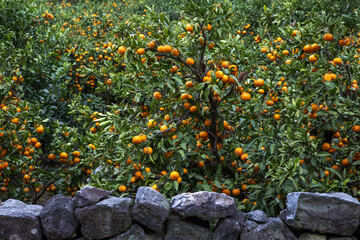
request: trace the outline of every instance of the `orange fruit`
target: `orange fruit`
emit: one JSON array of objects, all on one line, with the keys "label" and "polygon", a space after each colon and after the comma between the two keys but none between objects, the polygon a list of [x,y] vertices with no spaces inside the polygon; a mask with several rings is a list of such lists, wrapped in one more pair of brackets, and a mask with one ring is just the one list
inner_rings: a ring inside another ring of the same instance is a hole
[{"label": "orange fruit", "polygon": [[156,100],[160,100],[162,97],[161,93],[157,91],[153,93],[153,96]]},{"label": "orange fruit", "polygon": [[228,67],[230,63],[227,61],[223,61],[225,62],[222,62],[221,66],[224,68],[228,68]]},{"label": "orange fruit", "polygon": [[230,195],[231,194],[230,190],[226,189],[225,189],[221,191],[223,192],[221,193],[227,194],[225,195]]},{"label": "orange fruit", "polygon": [[342,161],[342,165],[345,166],[349,166],[350,164],[348,160],[349,159],[343,159]]},{"label": "orange fruit", "polygon": [[330,33],[326,33],[323,38],[324,38],[325,41],[333,41],[334,39],[332,34]]},{"label": "orange fruit", "polygon": [[170,179],[176,181],[180,176],[178,172],[176,171],[174,171],[170,173]]},{"label": "orange fruit", "polygon": [[267,106],[271,106],[275,104],[274,103],[273,100],[267,100],[266,103]]},{"label": "orange fruit", "polygon": [[292,35],[293,36],[297,36],[295,35],[300,34],[300,31],[296,30],[293,30]]},{"label": "orange fruit", "polygon": [[215,74],[218,79],[222,79],[224,75],[222,71],[216,71],[216,73]]},{"label": "orange fruit", "polygon": [[132,142],[135,144],[140,144],[142,141],[142,137],[138,136],[134,136],[132,139]]},{"label": "orange fruit", "polygon": [[205,131],[201,131],[199,134],[200,138],[207,138],[208,137],[208,133]]},{"label": "orange fruit", "polygon": [[342,63],[342,59],[340,58],[334,58],[333,61],[335,64],[341,64]]},{"label": "orange fruit", "polygon": [[145,54],[145,49],[143,48],[139,48],[137,51],[138,56],[139,55],[141,55]]},{"label": "orange fruit", "polygon": [[163,125],[160,127],[160,131],[166,133],[163,131],[165,131],[169,128],[165,125]]},{"label": "orange fruit", "polygon": [[180,184],[182,180],[182,178],[180,176],[176,181]]},{"label": "orange fruit", "polygon": [[288,50],[284,50],[283,49],[282,54],[287,56],[289,53],[289,51]]},{"label": "orange fruit", "polygon": [[49,160],[55,160],[56,157],[55,154],[49,154],[48,157]]},{"label": "orange fruit", "polygon": [[174,56],[179,56],[180,54],[179,50],[175,48],[171,51],[171,54]]},{"label": "orange fruit", "polygon": [[233,73],[237,72],[237,70],[238,70],[236,65],[231,65],[227,68]]},{"label": "orange fruit", "polygon": [[164,48],[164,52],[168,53],[172,52],[172,47],[169,45],[165,45]]},{"label": "orange fruit", "polygon": [[191,81],[187,81],[185,84],[185,86],[189,88],[193,87],[193,82]]},{"label": "orange fruit", "polygon": [[148,127],[151,128],[155,126],[156,126],[156,121],[153,119],[149,119],[148,123],[147,124]]},{"label": "orange fruit", "polygon": [[235,149],[235,153],[236,155],[241,157],[243,154],[243,149],[238,147],[238,148]]},{"label": "orange fruit", "polygon": [[165,52],[164,47],[165,46],[160,45],[159,47],[158,45],[158,49],[157,47],[158,52],[163,53]]},{"label": "orange fruit", "polygon": [[310,55],[309,57],[309,61],[312,62],[316,62],[317,61],[317,57],[314,55]]},{"label": "orange fruit", "polygon": [[197,165],[195,165],[199,168],[202,168],[204,166],[204,162],[202,161],[197,162]]},{"label": "orange fruit", "polygon": [[60,158],[66,158],[64,159],[68,158],[68,154],[65,152],[61,152],[60,154]]},{"label": "orange fruit", "polygon": [[247,101],[251,99],[251,95],[249,93],[245,92],[241,93],[241,97],[240,95],[241,100]]},{"label": "orange fruit", "polygon": [[233,195],[236,196],[240,195],[240,189],[233,189],[232,192]]},{"label": "orange fruit", "polygon": [[280,114],[274,114],[274,116],[273,116],[275,120],[279,120],[281,118]]},{"label": "orange fruit", "polygon": [[36,128],[37,133],[42,134],[44,131],[44,127],[41,125]]},{"label": "orange fruit", "polygon": [[153,149],[150,147],[147,147],[143,148],[143,153],[147,155],[151,155],[153,153]]},{"label": "orange fruit", "polygon": [[191,24],[187,24],[186,27],[186,31],[191,32],[193,32],[193,28]]},{"label": "orange fruit", "polygon": [[182,94],[181,95],[181,100],[188,100],[190,98],[189,95],[190,94],[184,93]]},{"label": "orange fruit", "polygon": [[127,189],[125,185],[120,185],[122,186],[118,186],[120,187],[118,188],[120,192],[125,192]]},{"label": "orange fruit", "polygon": [[125,54],[126,50],[127,49],[123,46],[121,46],[118,48],[118,52],[122,55]]},{"label": "orange fruit", "polygon": [[186,59],[186,64],[190,65],[190,66],[194,65],[195,61],[193,60],[195,59],[189,58]]},{"label": "orange fruit", "polygon": [[31,138],[30,141],[31,144],[34,145],[37,143],[37,139],[35,138]]},{"label": "orange fruit", "polygon": [[154,49],[155,48],[155,44],[152,40],[151,42],[149,42],[147,46],[150,48]]},{"label": "orange fruit", "polygon": [[197,111],[197,106],[193,106],[190,108],[190,112],[194,113],[195,112]]},{"label": "orange fruit", "polygon": [[140,171],[136,171],[134,175],[136,178],[140,178],[142,176],[142,172]]},{"label": "orange fruit", "polygon": [[312,48],[311,45],[306,45],[303,47],[303,51],[306,53],[311,53],[312,52]]},{"label": "orange fruit", "polygon": [[331,147],[332,146],[328,143],[324,143],[322,146],[322,150],[325,151],[329,151]]}]

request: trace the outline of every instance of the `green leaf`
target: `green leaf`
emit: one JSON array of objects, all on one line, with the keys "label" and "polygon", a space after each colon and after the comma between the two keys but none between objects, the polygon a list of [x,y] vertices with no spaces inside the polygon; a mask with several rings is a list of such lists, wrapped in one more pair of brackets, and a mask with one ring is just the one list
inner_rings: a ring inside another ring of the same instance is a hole
[{"label": "green leaf", "polygon": [[177,181],[173,181],[173,189],[174,187],[175,191],[178,191],[179,187],[179,183]]},{"label": "green leaf", "polygon": [[172,182],[168,182],[164,185],[163,190],[165,191],[169,191],[171,188],[172,190],[173,184]]}]

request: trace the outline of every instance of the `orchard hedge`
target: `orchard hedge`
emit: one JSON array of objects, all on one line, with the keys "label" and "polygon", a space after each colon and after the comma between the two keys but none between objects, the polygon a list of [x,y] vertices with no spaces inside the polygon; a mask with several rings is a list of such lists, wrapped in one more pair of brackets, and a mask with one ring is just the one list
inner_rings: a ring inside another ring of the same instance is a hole
[{"label": "orchard hedge", "polygon": [[343,192],[359,199],[360,131],[359,72],[359,12],[355,1],[275,0],[232,1],[192,0],[174,4],[174,1],[92,1],[0,0],[0,100],[0,187],[2,200],[13,198],[32,203],[43,202],[55,194],[75,196],[77,191],[86,184],[113,191],[116,196],[132,197],[140,186],[148,186],[158,190],[168,198],[181,193],[203,191],[221,192],[234,197],[240,209],[248,211],[263,210],[270,216],[275,216],[285,208],[285,196],[292,192]]}]

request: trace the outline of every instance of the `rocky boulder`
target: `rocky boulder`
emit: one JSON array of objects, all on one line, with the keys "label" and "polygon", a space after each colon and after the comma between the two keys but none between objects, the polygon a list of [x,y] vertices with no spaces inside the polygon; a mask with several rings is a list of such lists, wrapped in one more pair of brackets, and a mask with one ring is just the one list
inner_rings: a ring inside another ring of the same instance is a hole
[{"label": "rocky boulder", "polygon": [[162,232],[164,227],[164,223],[169,214],[170,210],[170,206],[168,201],[162,194],[155,190],[149,187],[140,187],[137,192],[135,202],[131,213],[134,219],[149,229],[156,232]]},{"label": "rocky boulder", "polygon": [[172,198],[171,203],[171,208],[175,213],[179,214],[182,218],[195,217],[206,221],[223,218],[227,217],[232,216],[236,213],[236,205],[234,199],[230,197],[225,194],[212,192],[201,191],[194,193],[186,193],[180,194]]},{"label": "rocky boulder", "polygon": [[75,205],[72,198],[61,195],[56,195],[48,200],[44,206],[40,214],[40,218],[44,233],[47,239],[52,240],[71,239],[76,232],[78,225],[75,215]]},{"label": "rocky boulder", "polygon": [[317,233],[304,232],[300,234],[299,240],[327,240],[327,236],[326,235]]},{"label": "rocky boulder", "polygon": [[130,229],[131,225],[131,213],[132,200],[128,198],[111,197],[93,205],[76,209],[75,212],[77,220],[81,223],[81,231],[84,237],[89,240],[106,238],[113,237],[117,235]]},{"label": "rocky boulder", "polygon": [[214,233],[213,240],[237,240],[241,231],[242,227],[242,224],[238,222],[239,221],[235,218],[232,217],[226,218],[219,220]]},{"label": "rocky boulder", "polygon": [[241,240],[262,240],[266,239],[279,240],[297,240],[297,238],[289,228],[278,218],[267,218],[266,222],[260,223],[250,220],[249,219],[245,221],[240,237]]},{"label": "rocky boulder", "polygon": [[252,220],[256,222],[262,223],[266,222],[267,218],[268,218],[265,212],[264,212],[260,210],[256,210],[251,212],[250,212],[246,214],[247,219]]},{"label": "rocky boulder", "polygon": [[28,205],[18,200],[9,199],[0,205],[0,239],[29,240],[41,240],[43,235],[39,217],[41,211],[43,207],[38,205]]},{"label": "rocky boulder", "polygon": [[360,211],[360,204],[358,200],[345,193],[318,193],[298,192],[294,192],[287,195],[287,208],[280,213],[280,217],[287,225],[297,229],[303,229],[317,232],[334,234],[342,236],[349,236],[353,235],[359,225]]},{"label": "rocky boulder", "polygon": [[143,228],[137,224],[133,224],[130,229],[125,232],[121,234],[116,236],[116,237],[111,238],[108,240],[146,240],[146,238],[145,233]]},{"label": "rocky boulder", "polygon": [[199,219],[181,219],[181,217],[174,214],[170,214],[166,222],[166,231],[164,239],[165,240],[212,240],[212,233],[210,230],[208,221],[203,221]]},{"label": "rocky boulder", "polygon": [[75,194],[74,198],[75,206],[78,207],[82,207],[92,205],[99,202],[102,199],[110,195],[111,193],[111,191],[110,191],[99,189],[95,187],[89,186],[85,186],[79,191]]}]

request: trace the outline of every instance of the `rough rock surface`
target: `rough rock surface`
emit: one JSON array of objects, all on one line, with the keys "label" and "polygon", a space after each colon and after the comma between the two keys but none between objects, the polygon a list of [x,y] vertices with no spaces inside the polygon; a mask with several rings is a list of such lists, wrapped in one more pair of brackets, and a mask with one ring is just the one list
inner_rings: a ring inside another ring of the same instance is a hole
[{"label": "rough rock surface", "polygon": [[75,212],[77,220],[81,223],[81,231],[84,237],[89,240],[106,238],[115,236],[130,229],[131,225],[131,218],[130,211],[131,213],[132,200],[128,198],[111,197],[93,205],[76,209]]},{"label": "rough rock surface", "polygon": [[89,186],[85,186],[79,191],[75,194],[74,198],[75,206],[78,207],[83,207],[87,206],[92,205],[98,202],[102,199],[111,194],[111,191],[110,191],[99,189],[95,187]]},{"label": "rough rock surface", "polygon": [[234,215],[236,212],[236,205],[234,199],[230,197],[225,194],[212,192],[201,191],[194,193],[186,193],[180,194],[172,198],[171,203],[171,208],[175,213],[179,214],[182,218],[195,217],[206,221],[228,217]]},{"label": "rough rock surface", "polygon": [[131,213],[134,219],[149,229],[156,232],[162,232],[164,228],[164,223],[170,212],[170,206],[168,200],[160,193],[153,189],[149,187],[140,187],[137,192],[135,202]]},{"label": "rough rock surface", "polygon": [[250,212],[246,214],[247,218],[248,219],[261,223],[266,222],[267,218],[268,218],[266,214],[264,214],[266,213],[260,210],[256,210],[251,212]]},{"label": "rough rock surface", "polygon": [[266,222],[260,223],[250,220],[246,220],[240,235],[240,240],[262,240],[266,239],[277,240],[297,240],[296,236],[292,233],[290,229],[278,218],[268,218]]},{"label": "rough rock surface", "polygon": [[145,232],[144,232],[143,228],[139,225],[137,224],[133,224],[130,229],[125,232],[121,234],[116,236],[116,237],[111,238],[108,240],[146,240]]},{"label": "rough rock surface", "polygon": [[304,232],[300,234],[299,240],[327,240],[327,236],[326,235],[317,233]]},{"label": "rough rock surface", "polygon": [[317,232],[333,234],[343,236],[351,236],[356,230],[359,225],[360,211],[360,204],[358,200],[345,193],[318,193],[298,192],[294,192],[287,195],[287,208],[280,213],[281,219],[288,225],[296,229],[303,229]]},{"label": "rough rock surface", "polygon": [[70,239],[76,232],[78,225],[75,215],[75,205],[72,198],[66,196],[60,195],[56,195],[48,200],[44,206],[40,214],[40,218],[44,233],[47,239],[51,240]]},{"label": "rough rock surface", "polygon": [[0,239],[29,240],[41,240],[43,235],[39,217],[41,211],[43,207],[38,205],[28,205],[18,200],[9,199],[0,205]]},{"label": "rough rock surface", "polygon": [[212,240],[212,233],[209,228],[209,223],[198,219],[182,219],[178,216],[174,214],[170,214],[166,222],[166,231],[164,239],[165,240]]},{"label": "rough rock surface", "polygon": [[231,218],[226,218],[219,220],[219,221],[214,232],[213,240],[237,240],[239,236],[242,226],[238,221],[236,218],[230,217]]}]

